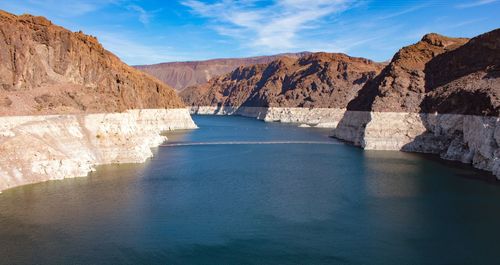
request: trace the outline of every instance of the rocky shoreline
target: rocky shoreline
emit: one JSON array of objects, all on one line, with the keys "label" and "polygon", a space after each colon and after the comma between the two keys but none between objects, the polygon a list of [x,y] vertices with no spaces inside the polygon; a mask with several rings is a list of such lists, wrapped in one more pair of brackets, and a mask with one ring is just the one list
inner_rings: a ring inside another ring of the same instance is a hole
[{"label": "rocky shoreline", "polygon": [[346,111],[345,109],[327,108],[287,108],[242,107],[238,108],[226,107],[199,106],[190,108],[191,114],[208,115],[237,115],[256,118],[268,122],[276,122],[306,124],[312,127],[333,128],[332,136],[368,150],[387,150],[438,154],[443,159],[459,161],[463,163],[471,164],[476,168],[491,172],[500,179],[500,117],[453,114],[438,114],[391,112]]},{"label": "rocky shoreline", "polygon": [[333,132],[334,137],[347,141],[368,150],[396,150],[400,151],[439,154],[441,158],[471,164],[476,168],[489,171],[500,180],[500,117],[487,116],[452,114],[409,113],[397,112],[377,112],[347,111],[337,127]]},{"label": "rocky shoreline", "polygon": [[63,115],[13,116],[0,117],[0,173],[0,191],[17,186],[50,180],[87,176],[98,165],[117,163],[140,163],[152,156],[151,148],[159,145],[168,139],[160,133],[164,131],[197,128],[191,118],[187,109],[153,109],[131,110],[120,113],[106,113]]},{"label": "rocky shoreline", "polygon": [[311,108],[289,107],[241,107],[237,108],[229,106],[216,107],[210,106],[198,106],[189,108],[191,114],[206,115],[236,115],[256,118],[268,122],[296,123],[310,125],[308,126],[323,128],[336,128],[338,123],[342,118],[346,110],[338,108]]},{"label": "rocky shoreline", "polygon": [[166,130],[191,129],[196,127],[182,101],[173,89],[154,78],[125,64],[116,56],[104,48],[95,37],[79,32],[73,32],[54,24],[46,18],[27,14],[19,16],[0,10],[0,62],[0,191],[17,186],[50,180],[85,176],[98,165],[114,163],[140,163],[152,156],[151,147],[157,146],[167,139],[159,133]]}]

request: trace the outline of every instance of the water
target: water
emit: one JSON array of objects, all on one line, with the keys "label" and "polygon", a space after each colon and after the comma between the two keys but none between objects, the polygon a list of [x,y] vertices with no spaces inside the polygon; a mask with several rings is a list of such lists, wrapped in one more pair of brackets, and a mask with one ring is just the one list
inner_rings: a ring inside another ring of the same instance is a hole
[{"label": "water", "polygon": [[368,152],[328,138],[328,131],[282,124],[270,124],[242,117],[194,117],[201,129],[169,134],[171,141],[155,150],[155,157],[145,164],[102,166],[91,177],[48,182],[11,189],[0,195],[0,264],[499,264],[500,258],[500,186],[474,177],[489,175],[463,165],[441,161],[432,157],[398,152]]}]

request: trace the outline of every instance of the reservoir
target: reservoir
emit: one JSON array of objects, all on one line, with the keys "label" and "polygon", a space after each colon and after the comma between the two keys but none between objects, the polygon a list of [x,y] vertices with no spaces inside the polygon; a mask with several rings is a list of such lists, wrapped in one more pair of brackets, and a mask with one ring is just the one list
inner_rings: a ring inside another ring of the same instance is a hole
[{"label": "reservoir", "polygon": [[0,194],[0,264],[498,264],[500,244],[500,187],[489,174],[458,163],[443,161],[433,156],[385,151],[367,151],[330,138],[331,131],[326,129],[300,128],[296,125],[264,122],[249,118],[230,116],[193,116],[200,129],[167,133],[169,141],[154,150],[155,156],[145,163],[101,166],[88,177],[46,182],[14,188]]}]

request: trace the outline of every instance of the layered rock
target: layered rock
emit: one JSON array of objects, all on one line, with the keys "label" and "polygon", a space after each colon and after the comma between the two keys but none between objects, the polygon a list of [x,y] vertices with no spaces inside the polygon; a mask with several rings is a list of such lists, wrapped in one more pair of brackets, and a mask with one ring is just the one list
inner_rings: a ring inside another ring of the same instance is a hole
[{"label": "layered rock", "polygon": [[445,159],[458,160],[492,172],[500,177],[499,121],[500,103],[500,30],[495,30],[472,39],[451,38],[435,34],[427,34],[418,43],[401,49],[386,67],[377,75],[379,69],[368,71],[373,66],[362,59],[353,59],[344,55],[314,54],[297,60],[284,58],[265,65],[257,65],[238,68],[230,74],[212,80],[206,85],[184,90],[181,95],[185,102],[191,106],[191,112],[201,114],[233,114],[256,117],[266,121],[295,122],[334,128],[334,136],[371,150],[397,150],[440,154]]},{"label": "layered rock", "polygon": [[80,33],[74,33],[53,24],[45,18],[28,15],[15,16],[0,10],[0,191],[15,186],[53,179],[84,176],[98,165],[110,163],[131,163],[142,162],[152,155],[150,148],[167,140],[160,133],[166,130],[196,128],[188,112],[174,90],[155,79],[125,64],[101,46],[96,38]]},{"label": "layered rock", "polygon": [[13,187],[42,181],[85,176],[98,165],[113,163],[140,163],[152,156],[151,148],[159,145],[167,139],[159,133],[165,131],[179,129],[192,129],[196,127],[186,109],[145,109],[128,111],[121,113],[112,113],[60,115],[20,116],[0,117],[0,187],[0,191]]},{"label": "layered rock", "polygon": [[165,83],[180,91],[188,87],[201,85],[206,83],[213,78],[222,75],[226,74],[241,66],[247,66],[257,64],[265,64],[277,59],[285,56],[287,57],[298,58],[311,53],[308,52],[302,52],[298,53],[287,53],[268,56],[263,56],[243,58],[237,58],[215,59],[203,61],[173,62],[148,65],[139,65],[134,67],[154,76]]},{"label": "layered rock", "polygon": [[366,59],[351,57],[344,54],[316,53],[298,59],[286,57],[281,58],[270,63],[237,68],[233,72],[214,79],[204,85],[195,88],[183,90],[180,94],[188,106],[223,106],[238,107],[242,106],[261,107],[303,107],[343,108],[357,93],[364,83],[378,74],[384,65]]},{"label": "layered rock", "polygon": [[[236,114],[257,117],[264,120],[273,121],[305,123],[315,125],[334,127],[341,117],[349,101],[353,99],[363,84],[378,74],[384,65],[361,58],[350,57],[344,54],[316,53],[298,59],[284,57],[267,64],[262,64],[245,67],[240,67],[228,74],[214,79],[204,85],[186,89],[180,93],[184,101],[191,106],[194,113],[202,114]],[[265,108],[265,112],[254,108]]]},{"label": "layered rock", "polygon": [[129,109],[152,108],[174,108],[183,107],[183,103],[172,89],[155,79],[123,63],[114,55],[103,48],[96,38],[79,32],[75,33],[53,24],[45,18],[28,15],[17,16],[1,11],[0,13],[0,115],[29,115],[92,112],[119,112]]},{"label": "layered rock", "polygon": [[346,110],[338,108],[305,108],[283,107],[237,107],[223,106],[219,107],[209,106],[200,106],[196,107],[191,107],[189,111],[193,114],[204,115],[237,115],[247,117],[253,117],[268,122],[297,123],[322,128],[335,128],[340,120],[341,120]]},{"label": "layered rock", "polygon": [[349,141],[368,149],[381,150],[398,150],[441,154],[442,158],[472,163],[475,167],[491,171],[499,178],[500,144],[497,134],[499,133],[500,85],[499,75],[500,57],[500,30],[496,30],[469,40],[448,38],[434,34],[426,35],[419,43],[402,49],[397,53],[389,65],[373,80],[365,85],[356,98],[348,104],[348,110],[333,133],[338,138]]}]

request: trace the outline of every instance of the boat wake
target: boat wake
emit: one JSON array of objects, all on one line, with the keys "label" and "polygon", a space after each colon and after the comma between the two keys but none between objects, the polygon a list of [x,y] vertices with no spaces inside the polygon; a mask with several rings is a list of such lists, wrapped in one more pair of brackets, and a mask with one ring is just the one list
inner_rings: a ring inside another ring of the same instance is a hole
[{"label": "boat wake", "polygon": [[168,143],[160,145],[160,147],[167,147],[190,146],[195,146],[216,145],[267,145],[290,144],[306,144],[329,145],[342,145],[343,143],[331,141],[217,141],[215,142],[196,142],[174,143]]}]

